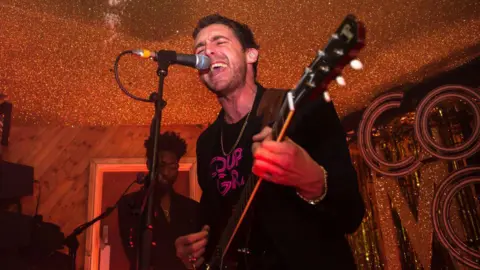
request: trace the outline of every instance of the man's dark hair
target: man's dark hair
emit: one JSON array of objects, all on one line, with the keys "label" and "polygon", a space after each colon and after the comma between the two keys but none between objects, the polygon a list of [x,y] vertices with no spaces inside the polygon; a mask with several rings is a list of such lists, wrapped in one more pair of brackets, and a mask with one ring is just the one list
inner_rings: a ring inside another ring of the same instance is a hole
[{"label": "man's dark hair", "polygon": [[[248,25],[241,23],[216,13],[204,17],[199,20],[196,27],[193,32],[192,36],[195,40],[200,31],[204,28],[210,25],[215,24],[221,24],[225,25],[231,29],[234,33],[238,39],[244,50],[251,48],[259,49],[259,45],[256,43],[253,32],[251,30]],[[258,59],[253,65],[254,71],[254,76],[256,79],[257,73]]]},{"label": "man's dark hair", "polygon": [[[159,140],[158,151],[169,151],[174,153],[177,157],[177,161],[186,154],[187,146],[186,141],[180,137],[178,133],[172,132],[165,132],[159,136]],[[144,145],[146,148],[146,152],[147,162],[148,166],[151,166],[151,162],[153,158],[153,151],[154,139],[150,137],[145,141]]]}]

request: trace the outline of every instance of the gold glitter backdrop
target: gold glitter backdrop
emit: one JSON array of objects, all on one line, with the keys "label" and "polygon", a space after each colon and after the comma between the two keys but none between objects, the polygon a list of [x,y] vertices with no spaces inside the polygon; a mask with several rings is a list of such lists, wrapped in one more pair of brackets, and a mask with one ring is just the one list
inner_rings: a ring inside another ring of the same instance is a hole
[{"label": "gold glitter backdrop", "polygon": [[[366,24],[367,32],[366,46],[359,56],[365,66],[364,72],[344,71],[348,86],[341,88],[333,84],[330,90],[341,116],[365,107],[374,96],[397,84],[409,81],[417,82],[439,71],[456,67],[479,53],[480,19],[480,0],[420,0],[416,1],[394,0],[383,1],[323,0],[312,1],[290,0],[246,0],[242,1],[180,0],[159,1],[111,0],[96,1],[90,0],[0,0],[0,93],[7,93],[14,106],[14,124],[47,124],[81,126],[88,125],[149,124],[153,111],[152,105],[134,101],[123,94],[116,84],[112,70],[115,57],[124,50],[142,48],[156,50],[165,49],[188,53],[192,52],[191,32],[198,18],[216,12],[250,24],[261,46],[259,81],[268,87],[292,87],[313,58],[317,49],[322,48],[348,12],[354,14]],[[164,97],[168,103],[163,116],[163,124],[203,124],[213,120],[218,109],[215,99],[198,81],[195,70],[184,67],[173,66],[166,80]],[[156,65],[149,61],[129,57],[121,62],[120,73],[123,83],[137,95],[146,97],[157,88]]]}]

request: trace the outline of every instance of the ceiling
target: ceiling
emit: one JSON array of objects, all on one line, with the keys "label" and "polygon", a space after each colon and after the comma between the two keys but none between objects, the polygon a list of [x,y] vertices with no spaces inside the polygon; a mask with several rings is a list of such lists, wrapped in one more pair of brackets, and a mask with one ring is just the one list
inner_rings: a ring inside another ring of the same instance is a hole
[{"label": "ceiling", "polygon": [[[28,0],[0,0],[0,93],[7,94],[14,105],[14,125],[56,125],[73,126],[150,124],[154,105],[133,100],[120,90],[114,78],[113,65],[116,58],[122,51],[138,48],[174,50],[178,52],[192,53],[191,33],[196,22],[202,16],[217,12],[250,25],[260,45],[259,81],[266,87],[292,88],[315,56],[316,50],[321,49],[346,15],[352,13],[365,23],[367,31],[366,46],[358,55],[365,67],[363,71],[343,70],[347,86],[342,87],[332,84],[329,90],[341,117],[363,108],[377,95],[399,84],[421,81],[426,77],[458,66],[480,53],[480,0],[420,0],[416,1],[400,0],[336,0],[301,1],[297,0],[247,0],[241,1],[213,0],[136,0]],[[168,102],[163,114],[163,124],[204,124],[213,121],[219,109],[214,96],[200,84],[195,69],[172,65],[165,81],[164,98]],[[154,62],[128,56],[120,62],[119,72],[121,80],[132,93],[145,98],[157,88],[156,66]]]}]

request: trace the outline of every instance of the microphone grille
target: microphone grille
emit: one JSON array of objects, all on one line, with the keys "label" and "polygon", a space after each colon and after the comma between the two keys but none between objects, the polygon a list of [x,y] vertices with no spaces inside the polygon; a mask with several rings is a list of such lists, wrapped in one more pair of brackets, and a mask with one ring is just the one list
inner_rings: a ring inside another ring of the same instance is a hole
[{"label": "microphone grille", "polygon": [[211,63],[210,58],[207,56],[199,54],[198,56],[197,54],[197,61],[196,68],[200,70],[204,70],[209,68]]}]

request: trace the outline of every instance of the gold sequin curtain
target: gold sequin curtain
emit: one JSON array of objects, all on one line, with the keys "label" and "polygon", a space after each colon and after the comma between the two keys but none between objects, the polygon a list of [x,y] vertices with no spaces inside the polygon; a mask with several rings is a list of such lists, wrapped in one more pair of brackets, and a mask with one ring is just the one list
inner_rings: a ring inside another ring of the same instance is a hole
[{"label": "gold sequin curtain", "polygon": [[[388,162],[397,162],[411,156],[424,161],[422,166],[411,174],[401,177],[390,177],[381,175],[368,166],[360,154],[354,133],[349,136],[349,146],[353,163],[357,171],[360,189],[366,205],[366,213],[363,221],[357,232],[348,237],[358,265],[358,269],[467,269],[452,258],[449,253],[438,241],[433,230],[431,215],[431,205],[436,188],[451,172],[469,164],[478,163],[478,155],[465,160],[447,161],[434,158],[424,151],[416,139],[413,128],[416,113],[410,112],[396,117],[386,124],[374,128],[371,138],[378,155]],[[468,139],[475,125],[472,121],[470,110],[460,100],[440,103],[431,113],[429,119],[429,132],[435,142],[445,147],[458,146]],[[459,238],[475,249],[479,249],[480,221],[478,214],[478,188],[473,185],[462,190],[457,194],[450,210],[450,221]]]},{"label": "gold sequin curtain", "polygon": [[357,172],[360,190],[365,203],[366,210],[364,219],[359,228],[355,233],[348,238],[350,244],[353,250],[357,264],[360,269],[384,269],[384,259],[382,253],[383,247],[381,247],[382,243],[381,233],[380,232],[378,218],[379,213],[377,211],[375,194],[373,184],[373,180],[371,176],[372,171],[364,162],[359,154],[355,143],[351,143],[349,146],[353,164]]}]

